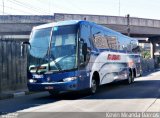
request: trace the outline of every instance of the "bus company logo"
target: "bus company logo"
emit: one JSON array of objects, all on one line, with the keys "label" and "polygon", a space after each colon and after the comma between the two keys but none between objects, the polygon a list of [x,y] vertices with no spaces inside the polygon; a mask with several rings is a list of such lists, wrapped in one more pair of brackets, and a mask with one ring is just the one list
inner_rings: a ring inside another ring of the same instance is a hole
[{"label": "bus company logo", "polygon": [[121,59],[120,56],[121,55],[109,54],[108,55],[107,60],[120,60]]}]

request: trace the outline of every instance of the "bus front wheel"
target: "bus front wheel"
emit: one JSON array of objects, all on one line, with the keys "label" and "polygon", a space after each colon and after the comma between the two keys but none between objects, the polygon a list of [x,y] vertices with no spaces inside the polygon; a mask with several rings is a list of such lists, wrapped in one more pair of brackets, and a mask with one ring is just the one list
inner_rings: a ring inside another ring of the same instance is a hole
[{"label": "bus front wheel", "polygon": [[98,82],[97,83],[96,79],[93,78],[91,82],[91,88],[89,90],[90,95],[91,94],[95,94],[97,92]]},{"label": "bus front wheel", "polygon": [[127,81],[126,79],[125,82],[127,84],[132,84],[134,81],[134,77],[132,72],[130,70],[128,77]]}]

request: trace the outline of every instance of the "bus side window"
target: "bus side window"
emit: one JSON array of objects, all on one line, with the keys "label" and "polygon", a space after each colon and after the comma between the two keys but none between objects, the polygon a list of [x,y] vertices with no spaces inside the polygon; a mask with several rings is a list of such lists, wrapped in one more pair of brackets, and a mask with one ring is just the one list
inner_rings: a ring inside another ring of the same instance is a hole
[{"label": "bus side window", "polygon": [[[91,52],[91,46],[90,37],[91,39],[90,32],[90,26],[86,24],[82,24],[80,30],[80,64],[85,64],[86,62],[86,65],[89,61]],[[87,46],[87,54],[84,56],[83,52],[82,54],[83,46],[85,43]]]},{"label": "bus side window", "polygon": [[91,44],[90,39],[91,38],[90,33],[90,26],[86,24],[82,24],[81,27],[80,34],[80,38],[84,40],[84,43],[87,43],[87,45],[90,49],[91,48]]},{"label": "bus side window", "polygon": [[102,49],[106,49],[107,48],[108,49],[109,48],[106,38],[102,35],[95,35],[93,41],[94,39],[94,43],[96,47]]},{"label": "bus side window", "polygon": [[106,39],[108,43],[110,49],[117,50],[118,49],[117,38],[114,36],[106,36]]},{"label": "bus side window", "polygon": [[101,49],[108,49],[109,47],[105,36],[104,35],[103,30],[101,30],[95,27],[93,27],[92,30],[92,39],[95,47]]}]

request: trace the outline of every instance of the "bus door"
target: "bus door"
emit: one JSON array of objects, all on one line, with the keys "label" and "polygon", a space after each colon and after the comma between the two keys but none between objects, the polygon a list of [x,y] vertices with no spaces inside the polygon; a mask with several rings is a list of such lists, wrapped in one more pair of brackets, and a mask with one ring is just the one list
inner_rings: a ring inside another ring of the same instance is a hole
[{"label": "bus door", "polygon": [[[91,70],[89,60],[90,62],[91,50],[90,35],[90,26],[87,24],[81,24],[80,27],[80,32],[79,47],[79,73],[81,76],[81,82],[80,82],[82,87],[84,88],[88,88],[90,84],[89,81],[90,83],[90,74]],[[85,50],[87,50],[87,52],[84,52],[87,54],[84,54],[83,49],[86,48]]]}]

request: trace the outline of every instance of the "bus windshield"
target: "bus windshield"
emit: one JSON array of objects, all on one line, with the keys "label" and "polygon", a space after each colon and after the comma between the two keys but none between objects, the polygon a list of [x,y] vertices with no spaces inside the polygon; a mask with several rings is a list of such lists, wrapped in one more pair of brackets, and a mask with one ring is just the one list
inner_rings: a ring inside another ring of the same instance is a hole
[{"label": "bus windshield", "polygon": [[35,57],[38,58],[43,58],[47,55],[48,47],[49,49],[50,36],[51,32],[51,28],[45,28],[47,29],[36,30],[32,32],[32,36],[30,40],[30,43],[32,47],[30,51],[30,54]]},{"label": "bus windshield", "polygon": [[46,70],[56,71],[69,70],[77,68],[77,46],[78,42],[77,37],[77,26],[75,25],[71,25],[69,26],[56,26],[52,28],[48,28],[36,30],[32,32],[32,35],[30,40],[31,48],[29,51],[31,59],[30,57],[29,62],[29,68],[30,72],[38,72],[40,73],[48,71]]}]

